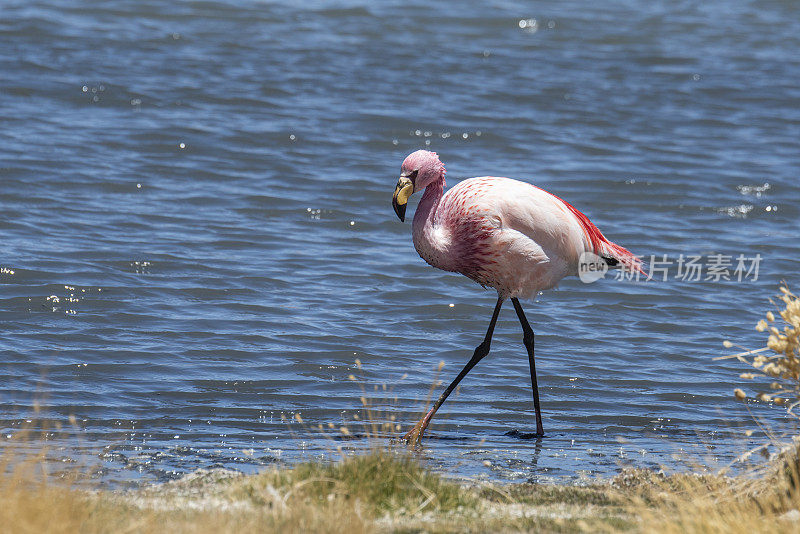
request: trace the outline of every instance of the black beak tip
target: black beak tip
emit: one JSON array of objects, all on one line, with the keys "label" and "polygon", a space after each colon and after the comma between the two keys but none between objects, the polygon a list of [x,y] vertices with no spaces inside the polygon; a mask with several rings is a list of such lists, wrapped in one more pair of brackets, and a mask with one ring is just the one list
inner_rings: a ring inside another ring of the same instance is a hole
[{"label": "black beak tip", "polygon": [[405,218],[406,204],[400,205],[395,202],[393,202],[393,207],[396,214],[401,221],[402,222],[404,222]]}]

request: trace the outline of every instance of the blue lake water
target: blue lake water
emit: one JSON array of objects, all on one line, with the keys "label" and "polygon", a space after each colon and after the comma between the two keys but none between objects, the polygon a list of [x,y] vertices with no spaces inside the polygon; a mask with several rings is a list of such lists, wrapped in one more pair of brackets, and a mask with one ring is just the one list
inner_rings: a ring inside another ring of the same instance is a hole
[{"label": "blue lake water", "polygon": [[[448,186],[468,177],[491,174],[527,180],[562,197],[587,214],[610,238],[642,256],[671,261],[665,280],[642,282],[607,279],[589,285],[572,278],[525,306],[534,329],[546,438],[538,443],[512,434],[534,430],[527,359],[511,305],[501,313],[490,356],[476,367],[435,418],[421,456],[445,473],[505,480],[571,480],[584,474],[612,475],[623,465],[678,468],[694,460],[722,466],[765,438],[752,417],[781,433],[794,428],[781,408],[735,402],[732,388],[746,386],[737,361],[716,361],[724,339],[759,348],[766,338],[753,330],[782,279],[799,287],[800,4],[790,1],[634,2],[394,2],[122,1],[7,1],[0,6],[0,440],[12,441],[20,428],[48,426],[47,443],[56,456],[88,462],[107,483],[163,480],[200,467],[226,466],[251,471],[268,464],[336,457],[336,448],[367,447],[360,424],[362,395],[375,407],[374,420],[414,424],[436,378],[449,382],[482,339],[496,297],[465,278],[429,268],[414,252],[409,229],[392,213],[391,197],[404,156],[420,147],[437,151],[448,168]],[[707,270],[713,256],[731,259],[730,279],[678,277],[677,259],[698,256]],[[756,272],[735,274],[738,256],[761,259]],[[358,439],[337,440],[345,424]]]}]

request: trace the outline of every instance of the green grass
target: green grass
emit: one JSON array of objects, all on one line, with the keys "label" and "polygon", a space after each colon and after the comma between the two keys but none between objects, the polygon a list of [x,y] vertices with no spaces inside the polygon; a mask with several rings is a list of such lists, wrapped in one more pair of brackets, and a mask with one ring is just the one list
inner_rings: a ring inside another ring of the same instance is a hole
[{"label": "green grass", "polygon": [[366,511],[374,515],[398,510],[421,511],[427,509],[448,511],[476,505],[477,497],[470,492],[465,492],[458,486],[425,469],[407,454],[378,451],[367,455],[348,457],[338,463],[303,463],[290,469],[269,471],[247,478],[236,485],[237,494],[258,504],[268,486],[291,491],[291,497],[302,498],[318,502],[328,501],[335,498],[348,502],[360,502]]}]

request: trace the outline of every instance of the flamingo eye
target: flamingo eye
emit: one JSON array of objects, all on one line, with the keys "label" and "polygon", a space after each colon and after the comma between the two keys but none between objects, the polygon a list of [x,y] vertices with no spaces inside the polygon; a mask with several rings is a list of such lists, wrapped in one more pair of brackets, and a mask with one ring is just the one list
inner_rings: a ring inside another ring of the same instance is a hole
[{"label": "flamingo eye", "polygon": [[412,181],[415,180],[418,174],[419,169],[416,169],[412,171],[408,176]]}]

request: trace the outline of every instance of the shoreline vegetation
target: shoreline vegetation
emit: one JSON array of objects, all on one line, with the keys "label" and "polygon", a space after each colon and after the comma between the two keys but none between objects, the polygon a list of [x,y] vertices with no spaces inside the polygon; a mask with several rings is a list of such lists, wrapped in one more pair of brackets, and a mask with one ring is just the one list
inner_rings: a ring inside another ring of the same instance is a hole
[{"label": "shoreline vegetation", "polygon": [[[453,480],[429,470],[405,448],[378,447],[366,454],[343,456],[340,462],[315,462],[269,469],[252,476],[229,470],[200,470],[170,482],[125,491],[87,490],[79,470],[66,477],[48,476],[44,453],[17,462],[8,447],[0,450],[0,532],[26,533],[187,532],[312,532],[329,533],[412,532],[539,532],[774,533],[800,532],[800,436],[750,472],[733,476],[695,472],[668,474],[645,469],[626,469],[613,478],[597,478],[581,484],[490,483],[476,480]],[[755,327],[759,332],[770,331],[766,347],[732,355],[755,371],[741,374],[742,379],[762,379],[770,385],[753,400],[786,407],[791,415],[800,402],[800,299],[783,286],[771,312]],[[371,427],[371,435],[398,430],[393,418],[384,428]],[[362,397],[367,428],[375,421],[368,401]],[[745,392],[736,388],[734,398],[747,400]]]},{"label": "shoreline vegetation", "polygon": [[797,441],[763,464],[759,472],[731,477],[720,474],[681,473],[668,475],[646,469],[629,469],[610,479],[599,479],[580,485],[514,483],[510,484],[449,480],[425,468],[406,451],[375,450],[371,453],[346,457],[338,463],[306,463],[287,468],[273,468],[251,476],[229,470],[200,470],[173,481],[124,491],[88,490],[64,480],[54,482],[43,479],[39,461],[0,465],[0,531],[17,533],[194,532],[314,532],[329,533],[410,532],[682,532],[769,533],[797,532],[800,527],[800,475]]}]

